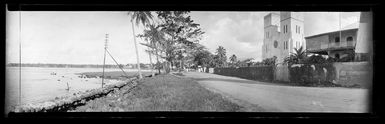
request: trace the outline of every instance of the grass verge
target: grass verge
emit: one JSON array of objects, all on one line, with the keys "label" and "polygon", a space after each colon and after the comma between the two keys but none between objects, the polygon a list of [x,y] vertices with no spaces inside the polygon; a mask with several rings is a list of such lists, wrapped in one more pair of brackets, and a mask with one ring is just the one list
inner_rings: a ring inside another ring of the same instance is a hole
[{"label": "grass verge", "polygon": [[237,111],[241,111],[242,107],[223,98],[220,94],[214,93],[206,89],[193,80],[186,78],[181,78],[168,74],[166,75],[159,75],[154,77],[141,79],[137,87],[132,89],[128,87],[124,87],[119,90],[108,95],[104,97],[93,100],[88,102],[83,106],[78,107],[72,111],[79,112],[90,112],[121,111],[231,111],[229,112]]}]

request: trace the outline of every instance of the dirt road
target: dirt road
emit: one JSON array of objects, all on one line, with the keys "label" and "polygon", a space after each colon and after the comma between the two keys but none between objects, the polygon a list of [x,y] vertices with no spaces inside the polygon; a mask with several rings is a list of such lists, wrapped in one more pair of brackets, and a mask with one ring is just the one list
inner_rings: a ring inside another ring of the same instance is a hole
[{"label": "dirt road", "polygon": [[184,73],[185,77],[192,78],[198,81],[202,85],[209,89],[235,100],[244,105],[252,106],[250,108],[251,110],[253,106],[257,106],[268,112],[334,112],[361,113],[369,111],[369,89],[363,89],[343,88],[335,87],[310,87],[288,86],[271,83],[249,80],[233,77],[223,76],[214,74],[194,72],[188,72]]}]

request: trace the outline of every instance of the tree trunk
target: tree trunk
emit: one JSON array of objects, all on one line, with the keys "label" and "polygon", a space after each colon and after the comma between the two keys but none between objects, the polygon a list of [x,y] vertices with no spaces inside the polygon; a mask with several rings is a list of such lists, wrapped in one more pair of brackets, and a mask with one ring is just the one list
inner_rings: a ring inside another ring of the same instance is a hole
[{"label": "tree trunk", "polygon": [[167,74],[170,73],[171,65],[172,64],[168,61],[165,61],[163,65],[164,65],[164,69]]},{"label": "tree trunk", "polygon": [[[151,68],[150,66],[152,77],[156,75],[154,73],[153,69],[154,71],[153,66],[154,68],[152,61],[151,52],[149,50],[148,55],[149,53],[149,57]],[[149,44],[148,40],[147,43]]]},{"label": "tree trunk", "polygon": [[142,77],[141,68],[140,69],[139,55],[136,41],[135,34],[134,25],[132,21],[131,21],[133,33],[134,43],[135,48],[136,52],[137,62],[138,71],[139,75],[139,79],[143,78]]},{"label": "tree trunk", "polygon": [[[160,64],[159,61],[159,56],[158,49],[156,45],[156,43],[154,44],[155,46],[156,53],[157,65]],[[159,75],[161,72],[160,71],[160,67],[158,67],[158,71]]]},{"label": "tree trunk", "polygon": [[180,61],[180,73],[183,69],[182,62],[182,58]]}]

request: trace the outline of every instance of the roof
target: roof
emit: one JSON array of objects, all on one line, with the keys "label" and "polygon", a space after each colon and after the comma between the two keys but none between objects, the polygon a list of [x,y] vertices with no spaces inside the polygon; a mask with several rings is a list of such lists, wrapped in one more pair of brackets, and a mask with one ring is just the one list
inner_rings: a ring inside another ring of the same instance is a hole
[{"label": "roof", "polygon": [[335,31],[323,33],[315,35],[305,37],[305,39],[316,37],[329,34],[336,33],[340,32],[340,31],[344,32],[345,31],[358,30],[358,28],[354,28],[352,29],[348,29]]},{"label": "roof", "polygon": [[359,23],[357,22],[355,23],[353,23],[344,27],[340,30],[332,31],[319,34],[308,36],[305,37],[305,39],[315,37],[324,35],[334,33],[341,31],[347,31],[354,30],[358,30],[359,26]]},{"label": "roof", "polygon": [[278,12],[270,12],[270,13],[264,16],[264,18],[268,18],[266,17],[273,15],[271,14],[280,15],[280,13]]}]

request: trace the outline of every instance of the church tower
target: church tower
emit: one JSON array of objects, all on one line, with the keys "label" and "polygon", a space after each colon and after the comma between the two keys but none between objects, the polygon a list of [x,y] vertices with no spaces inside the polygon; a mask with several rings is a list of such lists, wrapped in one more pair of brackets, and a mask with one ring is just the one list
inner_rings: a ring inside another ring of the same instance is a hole
[{"label": "church tower", "polygon": [[294,48],[298,49],[302,46],[304,51],[306,48],[306,42],[304,38],[304,17],[303,13],[299,12],[281,12],[280,15],[280,27],[281,31],[280,36],[280,40],[279,40],[282,45],[281,53],[277,59],[278,59],[278,63],[279,63],[283,62],[284,58],[295,52]]},{"label": "church tower", "polygon": [[277,43],[274,42],[278,40],[280,24],[280,16],[278,12],[274,12],[269,14],[264,17],[264,37],[262,49],[262,58],[264,59],[273,57],[275,55],[280,52],[278,48]]},{"label": "church tower", "polygon": [[264,17],[264,37],[262,49],[262,58],[264,59],[268,58],[277,57],[277,63],[283,63],[285,57],[289,56],[291,53],[295,52],[294,48],[300,49],[301,45],[305,51],[306,47],[306,42],[304,38],[304,17],[303,13],[299,12],[274,12],[269,14]]}]

